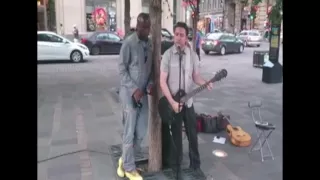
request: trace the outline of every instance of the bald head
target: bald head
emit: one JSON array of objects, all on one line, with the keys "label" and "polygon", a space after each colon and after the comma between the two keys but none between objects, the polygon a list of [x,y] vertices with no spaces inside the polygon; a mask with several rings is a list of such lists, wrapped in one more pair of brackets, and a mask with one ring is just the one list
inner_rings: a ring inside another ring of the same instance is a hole
[{"label": "bald head", "polygon": [[149,14],[145,13],[140,13],[137,18],[137,26],[136,28],[138,37],[140,38],[138,39],[144,40],[148,40],[148,36],[150,32],[151,23]]},{"label": "bald head", "polygon": [[148,21],[150,22],[150,17],[148,13],[140,13],[137,18],[137,24],[140,23],[144,23]]}]

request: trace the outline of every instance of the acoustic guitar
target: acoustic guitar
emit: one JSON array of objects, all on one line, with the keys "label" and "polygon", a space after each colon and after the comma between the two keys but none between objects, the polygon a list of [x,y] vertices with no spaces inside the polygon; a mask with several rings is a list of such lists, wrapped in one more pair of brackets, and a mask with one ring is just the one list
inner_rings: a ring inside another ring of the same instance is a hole
[{"label": "acoustic guitar", "polygon": [[230,122],[229,118],[221,114],[223,113],[219,112],[218,111],[218,116],[223,116],[223,118],[227,120],[228,124],[226,128],[226,130],[230,139],[231,143],[236,146],[243,147],[245,147],[250,146],[251,142],[251,136],[246,132],[239,126],[235,126],[235,127],[230,124]]},{"label": "acoustic guitar", "polygon": [[[227,76],[227,71],[226,69],[222,69],[215,74],[215,76],[206,83],[195,89],[191,92],[187,94],[186,93],[185,91],[180,89],[173,97],[174,100],[178,102],[180,99],[180,103],[184,104],[186,102],[192,97],[198,93],[206,88],[209,83],[213,83],[214,82],[219,81]],[[170,104],[165,96],[164,96],[159,99],[158,109],[161,120],[165,123],[170,124],[182,113],[175,113],[173,109],[172,108],[171,104]]]}]

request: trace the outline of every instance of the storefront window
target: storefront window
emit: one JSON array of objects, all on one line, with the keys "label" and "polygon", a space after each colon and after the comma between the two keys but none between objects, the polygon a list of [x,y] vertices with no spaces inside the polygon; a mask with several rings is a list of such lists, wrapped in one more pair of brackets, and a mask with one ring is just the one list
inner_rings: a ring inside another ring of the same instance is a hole
[{"label": "storefront window", "polygon": [[106,30],[112,31],[116,31],[117,30],[116,19],[116,0],[86,0],[86,15],[87,31]]}]

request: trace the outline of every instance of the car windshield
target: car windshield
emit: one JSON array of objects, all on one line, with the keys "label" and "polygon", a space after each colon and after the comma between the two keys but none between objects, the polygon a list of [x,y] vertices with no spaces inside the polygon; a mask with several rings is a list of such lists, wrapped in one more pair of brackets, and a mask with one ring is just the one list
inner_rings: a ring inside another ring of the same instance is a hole
[{"label": "car windshield", "polygon": [[211,33],[206,37],[209,39],[216,40],[220,38],[222,34],[220,33]]}]

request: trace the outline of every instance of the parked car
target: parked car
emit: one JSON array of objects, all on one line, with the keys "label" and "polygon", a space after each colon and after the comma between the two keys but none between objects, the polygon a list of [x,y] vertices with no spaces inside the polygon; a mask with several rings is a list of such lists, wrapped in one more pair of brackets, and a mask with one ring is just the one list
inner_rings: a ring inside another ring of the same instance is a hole
[{"label": "parked car", "polygon": [[162,28],[161,30],[162,38],[166,39],[167,40],[173,40],[173,36],[170,31],[169,32],[166,28]]},{"label": "parked car", "polygon": [[242,53],[244,49],[244,44],[242,41],[232,34],[228,33],[212,33],[210,34],[202,40],[202,50],[206,53],[204,54],[209,54],[211,51],[220,53],[222,55],[226,55],[224,54],[233,52]]},{"label": "parked car", "polygon": [[[173,36],[167,29],[163,28],[161,30],[162,37],[161,42],[161,54],[162,56],[167,49],[168,49],[174,44],[173,40]],[[149,34],[149,38],[152,38],[151,34],[150,36]],[[133,32],[136,30],[131,31]]]},{"label": "parked car", "polygon": [[262,40],[263,39],[260,33],[256,30],[244,30],[246,31],[242,31],[239,35],[238,38],[242,40],[243,41],[245,46],[255,46],[260,47]]},{"label": "parked car", "polygon": [[37,45],[38,51],[37,55],[38,61],[49,60],[70,60],[73,62],[80,62],[84,60],[89,57],[89,49],[85,46],[79,43],[75,43],[53,32],[47,31],[38,31],[37,34]]},{"label": "parked car", "polygon": [[85,45],[89,48],[90,52],[90,54],[94,55],[107,54],[119,54],[123,41],[119,36],[112,32],[106,31],[99,31],[92,34],[92,35],[87,38],[83,38],[81,39],[81,43]]},{"label": "parked car", "polygon": [[222,33],[222,31],[217,29],[216,29],[214,30],[212,31],[214,32],[210,32],[205,35],[205,37],[206,37],[213,33]]}]

